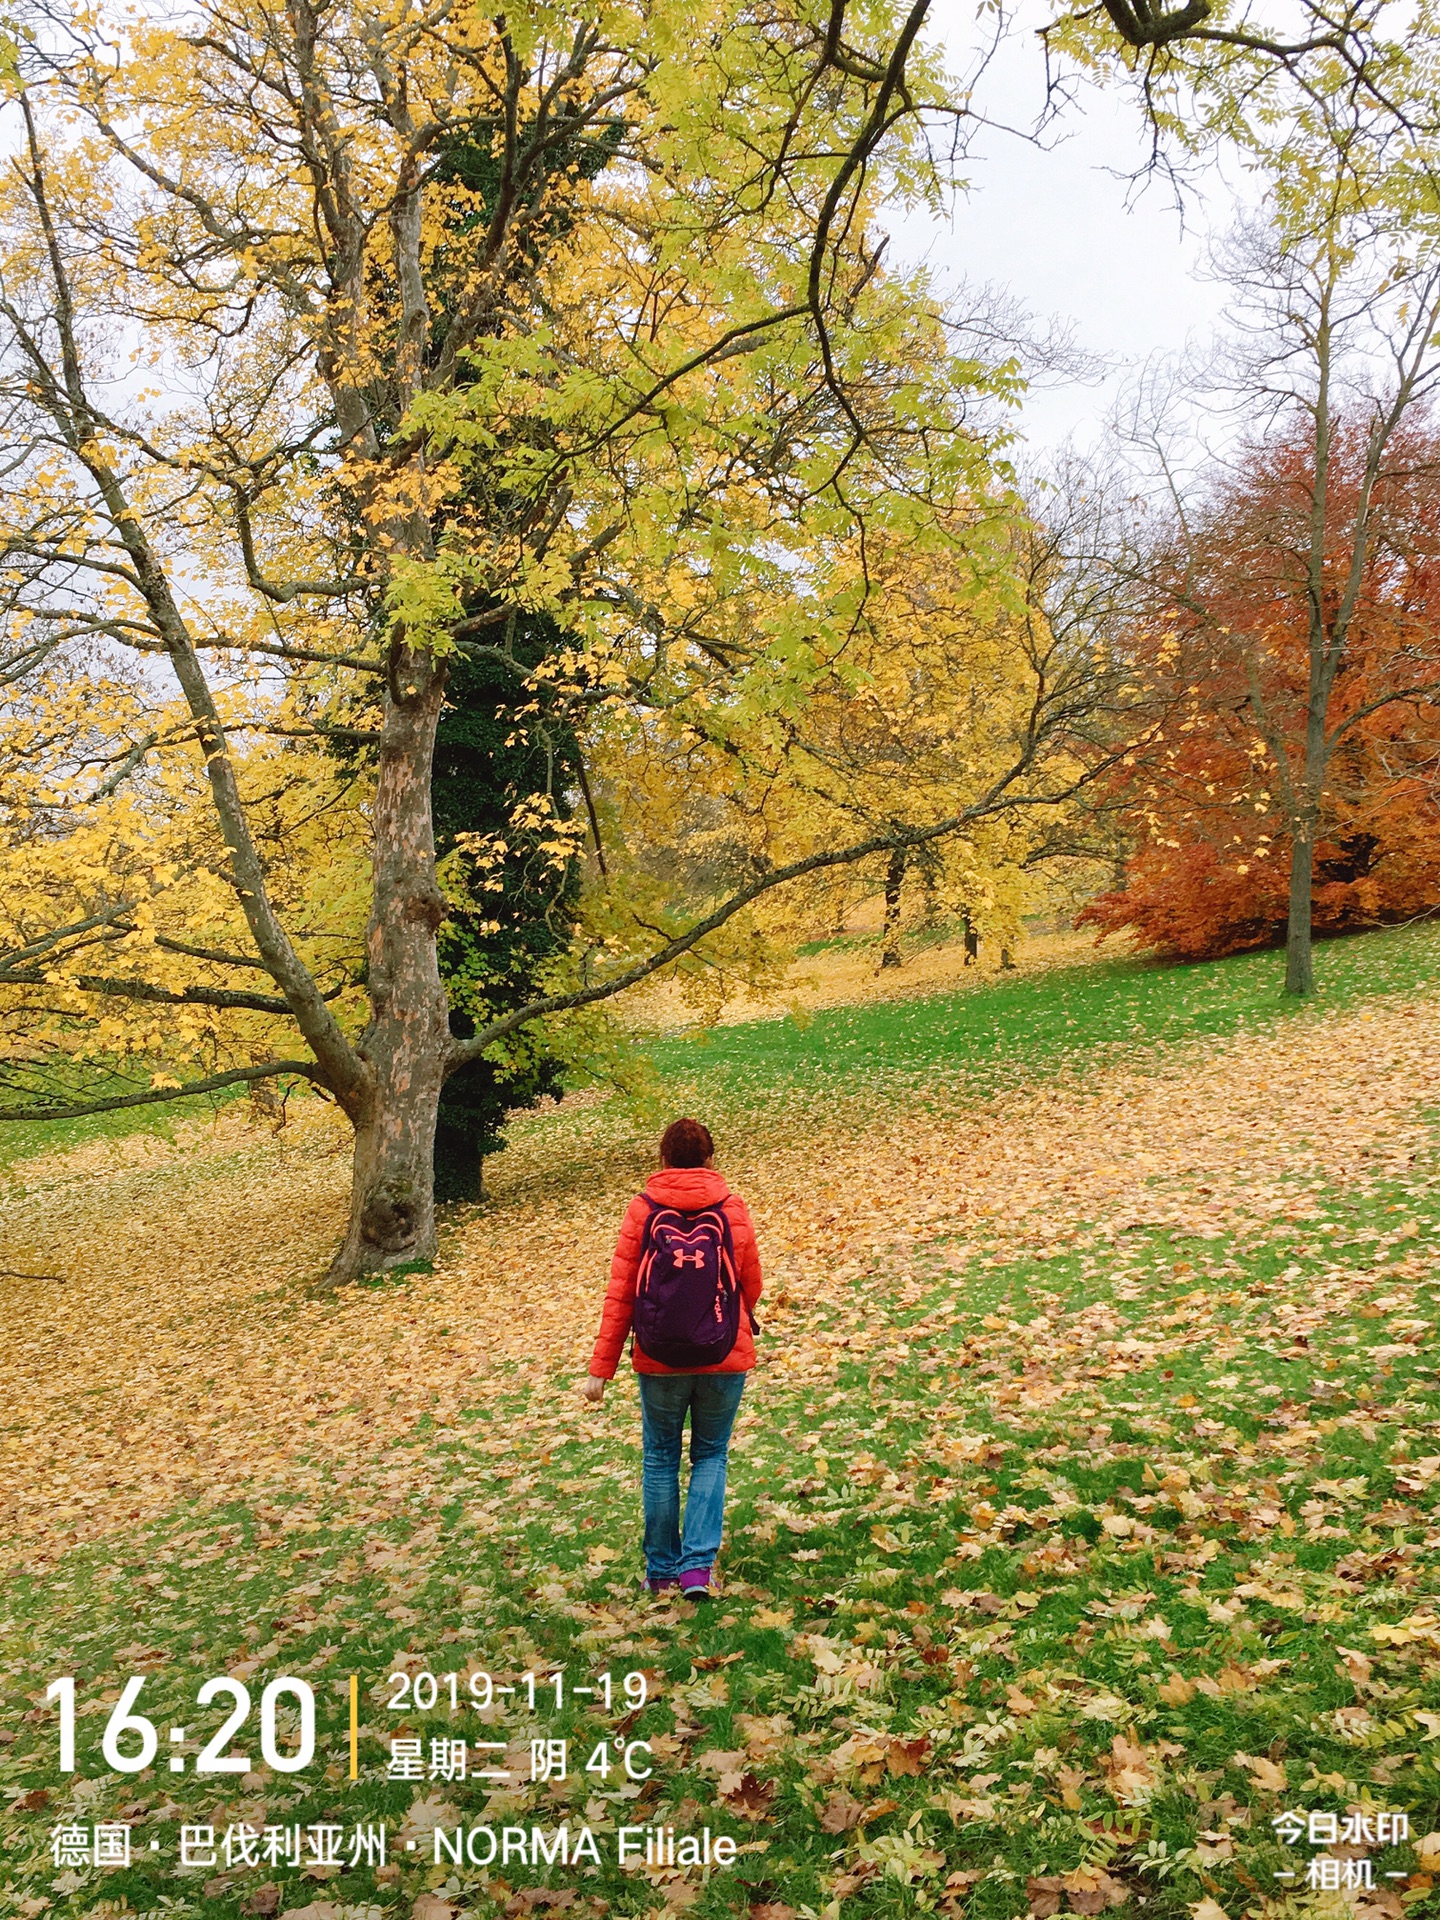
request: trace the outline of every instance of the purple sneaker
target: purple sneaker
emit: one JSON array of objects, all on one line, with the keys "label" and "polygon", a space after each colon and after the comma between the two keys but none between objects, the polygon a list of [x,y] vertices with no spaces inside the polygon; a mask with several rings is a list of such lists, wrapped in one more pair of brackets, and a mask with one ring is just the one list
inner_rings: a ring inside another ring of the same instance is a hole
[{"label": "purple sneaker", "polygon": [[682,1594],[685,1598],[693,1600],[707,1600],[712,1597],[711,1584],[711,1568],[705,1567],[684,1572],[680,1575],[678,1583]]},{"label": "purple sneaker", "polygon": [[651,1578],[647,1577],[643,1584],[651,1594],[681,1587],[681,1579],[675,1577]]}]

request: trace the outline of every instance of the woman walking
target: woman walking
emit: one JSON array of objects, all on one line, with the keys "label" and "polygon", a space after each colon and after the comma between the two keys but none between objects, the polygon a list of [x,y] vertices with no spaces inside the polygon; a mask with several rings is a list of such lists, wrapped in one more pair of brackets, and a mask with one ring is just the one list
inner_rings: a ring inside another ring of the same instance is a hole
[{"label": "woman walking", "polygon": [[[631,1203],[623,1221],[584,1393],[596,1403],[616,1371],[627,1335],[632,1334],[632,1362],[638,1376],[642,1418],[644,1538],[648,1588],[653,1592],[677,1588],[690,1599],[707,1599],[721,1538],[729,1441],[747,1373],[756,1364],[753,1309],[762,1292],[762,1276],[753,1225],[744,1202],[714,1168],[714,1144],[707,1127],[688,1117],[671,1123],[660,1142],[660,1168]],[[687,1414],[690,1422],[690,1475],[682,1524],[678,1473]]]}]

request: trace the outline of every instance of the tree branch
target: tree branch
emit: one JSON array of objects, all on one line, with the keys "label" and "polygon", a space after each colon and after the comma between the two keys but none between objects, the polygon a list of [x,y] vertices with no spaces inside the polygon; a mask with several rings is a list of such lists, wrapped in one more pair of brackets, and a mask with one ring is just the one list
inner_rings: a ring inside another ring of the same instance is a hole
[{"label": "tree branch", "polygon": [[888,831],[846,848],[817,853],[769,871],[732,895],[727,901],[651,955],[602,982],[570,992],[548,995],[495,1019],[451,1050],[448,1073],[479,1057],[497,1041],[539,1017],[601,1002],[639,983],[683,955],[765,893],[806,875],[858,863],[881,853],[923,846],[960,831],[976,820],[1009,808],[1058,805],[1070,798],[1121,756],[1119,749],[1095,767],[1086,769],[1070,786],[1056,793],[1013,797],[1007,791],[1024,770],[1023,759],[997,782],[986,799],[930,827]]},{"label": "tree branch", "polygon": [[[73,977],[73,984],[83,991],[165,1005],[195,1005],[227,1010],[247,1010],[286,1016],[292,1013],[289,1003],[282,996],[195,985],[179,989],[170,989],[143,980],[104,976],[80,975]],[[5,984],[30,985],[44,984],[46,976],[37,973],[21,974],[12,972],[6,976]],[[326,1001],[335,1000],[344,989],[336,986],[323,996]]]},{"label": "tree branch", "polygon": [[340,1027],[275,912],[266,887],[264,865],[250,829],[222,718],[164,567],[99,440],[85,388],[69,275],[49,206],[45,162],[29,101],[20,93],[30,170],[26,183],[36,210],[55,295],[54,319],[62,354],[62,378],[52,385],[46,400],[74,455],[88,473],[134,570],[135,582],[163,643],[194,721],[214,805],[231,863],[231,880],[258,950],[317,1060],[323,1064],[327,1085],[352,1118],[357,1117],[366,1092],[369,1070]]},{"label": "tree branch", "polygon": [[66,941],[81,938],[88,933],[112,925],[134,911],[136,903],[132,900],[119,902],[92,915],[58,928],[0,956],[0,985],[8,984],[17,969],[28,966]]},{"label": "tree branch", "polygon": [[327,1084],[314,1061],[301,1061],[281,1059],[250,1067],[234,1069],[196,1081],[169,1088],[152,1088],[140,1093],[92,1101],[50,1105],[43,1107],[0,1107],[0,1122],[32,1122],[78,1118],[186,1098],[287,1073],[301,1077],[323,1086]]}]

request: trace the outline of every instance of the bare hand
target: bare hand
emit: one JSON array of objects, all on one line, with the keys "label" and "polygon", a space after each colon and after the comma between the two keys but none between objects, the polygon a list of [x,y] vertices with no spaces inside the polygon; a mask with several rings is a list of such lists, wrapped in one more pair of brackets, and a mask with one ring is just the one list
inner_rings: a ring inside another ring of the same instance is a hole
[{"label": "bare hand", "polygon": [[590,1375],[581,1384],[581,1392],[583,1397],[592,1404],[598,1404],[602,1401],[607,1382],[604,1378]]}]

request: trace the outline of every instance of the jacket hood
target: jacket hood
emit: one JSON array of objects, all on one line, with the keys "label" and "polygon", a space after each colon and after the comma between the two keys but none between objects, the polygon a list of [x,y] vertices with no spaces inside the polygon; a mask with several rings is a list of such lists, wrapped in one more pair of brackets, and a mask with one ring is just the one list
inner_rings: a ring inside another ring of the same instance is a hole
[{"label": "jacket hood", "polygon": [[729,1196],[730,1190],[724,1178],[714,1169],[701,1168],[664,1168],[649,1177],[645,1189],[646,1196],[661,1205],[694,1211],[719,1204]]}]

